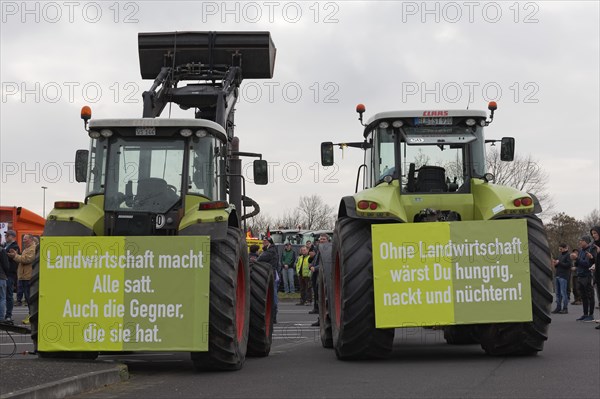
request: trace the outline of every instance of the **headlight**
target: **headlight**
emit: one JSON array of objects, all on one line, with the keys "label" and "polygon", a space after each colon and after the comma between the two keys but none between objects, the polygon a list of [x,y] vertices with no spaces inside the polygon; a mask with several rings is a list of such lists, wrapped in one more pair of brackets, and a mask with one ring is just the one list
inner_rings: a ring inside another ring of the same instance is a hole
[{"label": "headlight", "polygon": [[181,136],[186,137],[190,137],[192,134],[192,130],[190,129],[182,129],[180,132]]}]

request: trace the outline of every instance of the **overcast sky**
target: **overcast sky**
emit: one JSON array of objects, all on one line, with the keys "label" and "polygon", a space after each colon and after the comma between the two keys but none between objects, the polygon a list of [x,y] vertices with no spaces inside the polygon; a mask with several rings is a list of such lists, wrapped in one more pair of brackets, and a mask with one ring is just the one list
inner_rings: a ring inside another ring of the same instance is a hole
[{"label": "overcast sky", "polygon": [[[126,118],[142,116],[141,93],[153,84],[140,78],[137,44],[137,32],[247,30],[270,31],[278,53],[271,87],[261,80],[244,80],[235,117],[242,151],[261,152],[271,164],[271,184],[264,186],[247,185],[248,192],[270,216],[278,216],[297,205],[299,196],[318,194],[336,209],[340,197],[354,192],[356,170],[362,159],[359,150],[336,151],[336,168],[327,170],[319,165],[320,141],[360,141],[363,133],[354,110],[356,103],[366,104],[366,118],[382,111],[420,109],[464,109],[470,100],[470,109],[486,109],[488,100],[497,100],[499,108],[487,132],[487,138],[516,137],[518,154],[531,154],[549,177],[548,187],[554,199],[555,209],[580,219],[600,207],[599,76],[599,6],[597,1],[475,2],[221,2],[134,1],[130,2],[38,2],[4,1],[2,7],[0,76],[2,81],[0,154],[2,169],[0,205],[22,206],[42,214],[44,185],[46,188],[46,213],[57,200],[84,200],[85,185],[74,181],[72,169],[76,149],[87,149],[89,140],[78,114],[82,105],[91,105],[94,118]],[[193,117],[191,113],[174,108],[171,115]]]}]

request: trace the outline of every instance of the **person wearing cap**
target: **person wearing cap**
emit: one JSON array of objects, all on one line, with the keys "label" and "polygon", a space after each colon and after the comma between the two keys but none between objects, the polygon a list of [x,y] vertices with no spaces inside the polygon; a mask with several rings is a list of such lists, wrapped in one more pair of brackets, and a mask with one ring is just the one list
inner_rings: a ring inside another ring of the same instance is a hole
[{"label": "person wearing cap", "polygon": [[[0,314],[0,317],[4,316],[5,322],[12,323],[12,315],[14,304],[14,294],[18,281],[17,271],[18,267],[18,263],[13,259],[9,257],[8,259],[9,265],[9,269],[7,274],[6,305],[6,314],[4,315]],[[16,253],[20,253],[20,249],[18,244],[16,241],[17,235],[14,230],[7,230],[5,233],[6,245],[5,249],[7,253],[13,249]]]},{"label": "person wearing cap", "polygon": [[273,322],[277,324],[278,298],[278,292],[279,276],[278,271],[279,259],[277,250],[273,240],[271,237],[266,237],[268,238],[263,239],[263,252],[258,256],[257,261],[265,262],[270,264],[273,270],[274,278],[274,298],[272,312],[273,318]]},{"label": "person wearing cap", "polygon": [[281,256],[282,272],[282,276],[284,287],[284,292],[292,295],[295,291],[294,277],[295,273],[296,254],[292,247],[290,242],[286,242],[283,250]]},{"label": "person wearing cap", "polygon": [[595,264],[596,256],[596,250],[594,246],[590,245],[592,241],[591,236],[585,235],[580,238],[579,243],[580,251],[576,254],[572,253],[570,258],[574,260],[577,276],[578,287],[581,295],[583,306],[583,315],[576,320],[579,321],[594,321],[593,315],[595,303],[594,298],[594,294],[592,286],[592,271],[589,269]]},{"label": "person wearing cap", "polygon": [[570,276],[571,263],[568,245],[564,243],[559,245],[559,250],[560,254],[558,258],[553,261],[553,264],[556,269],[555,278],[556,308],[551,313],[558,314],[556,313],[564,314],[568,314],[568,308],[569,298],[567,290],[568,283]]}]

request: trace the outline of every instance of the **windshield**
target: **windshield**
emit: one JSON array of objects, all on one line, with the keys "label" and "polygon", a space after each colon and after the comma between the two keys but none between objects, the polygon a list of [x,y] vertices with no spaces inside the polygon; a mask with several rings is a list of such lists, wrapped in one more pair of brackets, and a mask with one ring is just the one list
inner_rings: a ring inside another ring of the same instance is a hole
[{"label": "windshield", "polygon": [[400,180],[402,192],[452,192],[456,191],[467,182],[469,173],[464,167],[464,161],[469,143],[477,139],[473,128],[459,126],[439,127],[425,126],[421,127],[406,127],[402,129],[378,128],[373,132],[372,167],[371,178],[375,184],[381,183],[387,175]]},{"label": "windshield", "polygon": [[171,208],[181,197],[182,176],[184,153],[184,142],[169,140],[142,140],[131,138],[115,138],[110,147],[108,155],[109,164],[105,194],[105,208],[110,211],[129,210],[162,213]]}]

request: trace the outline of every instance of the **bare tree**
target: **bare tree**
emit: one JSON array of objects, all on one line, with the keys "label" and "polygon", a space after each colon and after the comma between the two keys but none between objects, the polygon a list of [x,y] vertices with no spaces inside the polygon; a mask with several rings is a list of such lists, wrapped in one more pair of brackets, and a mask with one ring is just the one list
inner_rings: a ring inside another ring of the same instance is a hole
[{"label": "bare tree", "polygon": [[310,196],[301,196],[297,210],[301,217],[301,223],[303,227],[310,230],[329,229],[333,229],[334,213],[334,209],[332,206],[325,204],[322,198],[317,195]]},{"label": "bare tree", "polygon": [[270,216],[263,213],[259,213],[259,214],[249,219],[247,224],[251,229],[255,237],[258,237],[260,233],[266,232],[268,226],[269,227],[273,228],[274,224]]},{"label": "bare tree", "polygon": [[555,256],[558,256],[557,249],[561,243],[566,243],[572,248],[577,248],[579,238],[586,232],[585,223],[561,212],[553,216],[549,223],[546,224],[546,230],[548,237],[549,245],[552,252]]},{"label": "bare tree", "polygon": [[293,229],[302,224],[302,217],[300,212],[298,208],[296,208],[292,211],[287,211],[280,217],[276,219],[274,225],[281,228]]},{"label": "bare tree", "polygon": [[596,226],[600,226],[600,213],[597,209],[592,210],[589,214],[585,216],[583,221],[588,230]]},{"label": "bare tree", "polygon": [[544,213],[550,213],[554,207],[553,201],[551,196],[547,190],[547,185],[549,178],[547,173],[542,169],[534,158],[530,154],[525,156],[515,155],[514,161],[510,162],[501,161],[499,152],[495,147],[487,151],[486,160],[486,170],[495,175],[495,183],[501,185],[509,186],[524,192],[530,193],[536,196],[541,203]]}]

